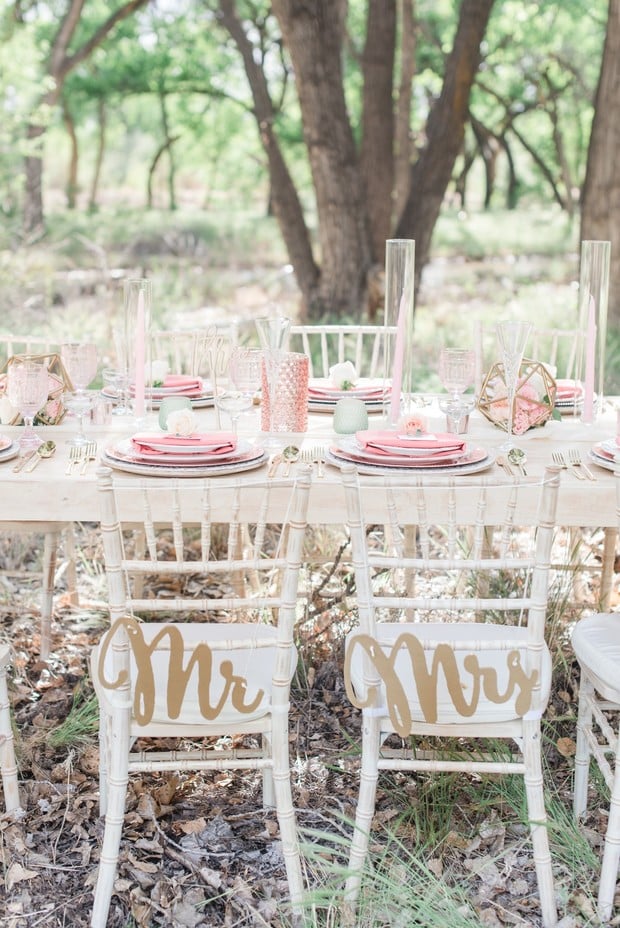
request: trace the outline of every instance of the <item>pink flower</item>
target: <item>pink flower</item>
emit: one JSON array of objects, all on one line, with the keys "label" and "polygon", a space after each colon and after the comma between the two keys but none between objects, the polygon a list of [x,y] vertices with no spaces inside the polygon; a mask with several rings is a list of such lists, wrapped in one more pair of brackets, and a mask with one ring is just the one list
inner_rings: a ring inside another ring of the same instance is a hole
[{"label": "pink flower", "polygon": [[407,435],[412,435],[424,433],[427,431],[427,423],[424,417],[416,413],[412,413],[405,416],[403,416],[399,422],[399,431]]}]

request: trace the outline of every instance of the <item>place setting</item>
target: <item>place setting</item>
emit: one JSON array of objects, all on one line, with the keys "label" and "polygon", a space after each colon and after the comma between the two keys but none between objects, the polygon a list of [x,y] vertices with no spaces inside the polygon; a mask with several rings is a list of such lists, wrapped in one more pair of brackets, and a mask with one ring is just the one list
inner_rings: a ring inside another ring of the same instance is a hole
[{"label": "place setting", "polygon": [[166,426],[159,431],[139,431],[129,438],[122,439],[105,449],[101,457],[102,462],[116,469],[132,473],[151,476],[195,477],[215,476],[246,471],[260,466],[266,461],[268,456],[263,448],[252,444],[231,431],[198,432],[192,410],[188,408],[172,411],[167,417]]},{"label": "place setting", "polygon": [[588,454],[589,460],[601,467],[612,472],[616,472],[620,467],[620,440],[617,436],[602,440],[597,443],[589,450]]},{"label": "place setting", "polygon": [[404,473],[429,474],[439,472],[443,474],[461,474],[476,473],[491,467],[495,460],[494,452],[468,442],[461,436],[452,433],[426,432],[419,429],[407,431],[403,430],[370,429],[359,431],[351,436],[343,437],[325,451],[325,461],[340,468],[344,463],[354,463],[360,473],[374,474]]},{"label": "place setting", "polygon": [[338,401],[347,397],[352,397],[363,402],[369,412],[382,410],[385,399],[390,395],[390,387],[386,385],[383,378],[368,378],[358,377],[355,367],[349,360],[335,365],[329,369],[329,377],[317,378],[310,378],[308,384],[308,410],[316,412],[333,413]]}]

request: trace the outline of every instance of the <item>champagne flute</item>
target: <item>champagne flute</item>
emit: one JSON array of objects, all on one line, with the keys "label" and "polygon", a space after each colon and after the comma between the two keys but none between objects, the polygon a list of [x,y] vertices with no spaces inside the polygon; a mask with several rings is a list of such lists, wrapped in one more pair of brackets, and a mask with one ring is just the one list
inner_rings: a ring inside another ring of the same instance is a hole
[{"label": "champagne flute", "polygon": [[24,431],[20,440],[20,450],[24,452],[33,451],[38,448],[42,441],[33,429],[34,418],[39,410],[45,405],[49,394],[49,378],[47,366],[45,362],[28,359],[14,359],[7,369],[7,394],[9,401],[22,415],[24,422]]},{"label": "champagne flute", "polygon": [[496,329],[497,338],[502,357],[508,405],[507,414],[507,440],[499,446],[501,451],[509,451],[514,447],[513,434],[514,409],[519,373],[527,340],[531,330],[531,324],[513,320],[506,320],[497,324]]},{"label": "champagne flute", "polygon": [[264,360],[267,386],[269,393],[269,434],[263,444],[265,448],[271,449],[280,447],[281,443],[275,435],[276,407],[276,394],[281,360],[287,347],[291,323],[291,319],[279,315],[257,318],[255,322],[261,347],[264,352]]},{"label": "champagne flute", "polygon": [[68,408],[78,419],[78,434],[67,441],[68,445],[74,447],[83,447],[89,442],[88,438],[84,432],[84,417],[91,407],[91,398],[86,389],[96,376],[97,372],[97,347],[92,343],[66,343],[61,346],[61,358],[75,390],[66,396],[65,401]]}]

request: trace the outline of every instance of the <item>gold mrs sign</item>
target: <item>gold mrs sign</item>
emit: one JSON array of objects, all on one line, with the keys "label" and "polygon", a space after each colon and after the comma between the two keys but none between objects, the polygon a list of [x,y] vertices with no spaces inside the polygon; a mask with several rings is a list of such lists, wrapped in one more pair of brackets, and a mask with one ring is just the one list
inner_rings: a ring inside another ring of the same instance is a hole
[{"label": "gold mrs sign", "polygon": [[537,671],[528,676],[521,665],[520,653],[516,650],[506,651],[506,664],[509,674],[505,692],[499,692],[496,668],[481,666],[476,654],[468,654],[463,661],[463,668],[471,677],[471,700],[467,700],[464,694],[465,683],[461,679],[454,651],[449,644],[440,644],[433,649],[431,668],[427,666],[425,650],[419,638],[411,632],[402,632],[395,641],[390,651],[386,653],[374,637],[364,633],[355,634],[350,640],[345,657],[345,684],[348,697],[355,706],[362,709],[374,706],[378,687],[369,686],[366,699],[362,700],[356,695],[351,680],[351,668],[355,648],[362,648],[384,685],[389,717],[395,731],[405,738],[411,733],[412,718],[407,693],[396,670],[396,661],[401,648],[408,652],[421,710],[427,723],[437,723],[438,686],[440,669],[442,670],[453,705],[457,713],[470,718],[476,711],[482,690],[487,700],[497,704],[508,702],[516,692],[515,711],[518,717],[525,715],[531,707],[533,691],[538,681]]},{"label": "gold mrs sign", "polygon": [[173,720],[179,717],[188,683],[196,664],[198,669],[197,693],[200,710],[203,717],[210,721],[216,719],[222,710],[228,698],[236,711],[242,714],[255,712],[264,697],[264,690],[258,690],[253,701],[246,703],[247,680],[233,673],[233,662],[228,659],[220,661],[219,670],[224,684],[220,697],[211,704],[211,687],[213,680],[213,651],[206,642],[199,642],[188,656],[187,663],[184,667],[184,640],[178,627],[171,625],[163,627],[148,644],[145,640],[141,623],[130,617],[123,617],[115,622],[102,641],[98,664],[98,674],[103,687],[111,690],[125,688],[130,680],[127,669],[120,670],[115,680],[107,680],[105,672],[106,656],[118,631],[124,628],[136,665],[133,710],[137,723],[144,726],[152,720],[155,704],[156,686],[162,682],[155,680],[152,656],[166,637],[169,642],[169,658],[166,696],[168,717]]}]

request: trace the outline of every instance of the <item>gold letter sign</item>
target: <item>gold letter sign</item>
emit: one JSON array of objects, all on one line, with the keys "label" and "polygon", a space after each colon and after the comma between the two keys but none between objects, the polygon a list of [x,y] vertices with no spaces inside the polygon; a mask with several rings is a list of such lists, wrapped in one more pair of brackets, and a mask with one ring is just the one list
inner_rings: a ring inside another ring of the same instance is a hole
[{"label": "gold letter sign", "polygon": [[[465,717],[472,717],[477,709],[482,689],[486,699],[497,704],[508,702],[515,695],[515,714],[521,717],[529,711],[532,701],[532,693],[538,681],[538,674],[535,670],[529,677],[522,668],[519,650],[506,651],[508,680],[505,692],[499,692],[496,667],[482,667],[475,653],[464,656],[463,669],[472,677],[467,683],[461,679],[454,651],[449,644],[439,644],[431,650],[432,662],[428,669],[424,648],[419,638],[411,632],[403,632],[395,640],[391,650],[384,649],[372,636],[362,633],[351,636],[345,658],[345,684],[348,697],[355,706],[363,709],[374,705],[378,695],[376,686],[369,686],[365,701],[357,696],[351,681],[351,668],[355,648],[362,648],[385,688],[386,708],[395,731],[404,738],[411,733],[412,720],[407,689],[396,670],[396,661],[400,650],[405,649],[409,655],[412,676],[407,675],[405,682],[414,681],[420,708],[427,723],[437,723],[439,671],[443,671],[447,690],[457,713]],[[464,694],[467,685],[471,686],[471,699],[467,700]]]},{"label": "gold letter sign", "polygon": [[[107,653],[117,632],[123,626],[136,663],[136,672],[133,709],[136,720],[141,726],[151,722],[155,706],[155,686],[166,686],[167,712],[170,719],[179,718],[185,693],[194,665],[198,665],[198,680],[197,689],[200,711],[204,718],[211,721],[217,718],[229,697],[234,709],[241,714],[249,714],[257,709],[264,697],[264,690],[258,690],[253,701],[245,703],[247,680],[233,673],[232,661],[228,659],[222,660],[218,668],[224,683],[220,696],[211,706],[210,693],[213,675],[213,653],[207,642],[199,642],[188,656],[187,666],[183,667],[184,657],[184,640],[178,626],[170,625],[161,628],[150,643],[146,642],[143,633],[143,624],[130,617],[124,617],[116,621],[102,640],[98,664],[98,673],[103,687],[107,689],[119,689],[128,684],[128,671],[120,671],[115,680],[108,680],[104,672]],[[155,678],[151,657],[158,649],[162,654],[169,650],[167,679]],[[169,641],[168,649],[159,644],[167,637]]]}]

